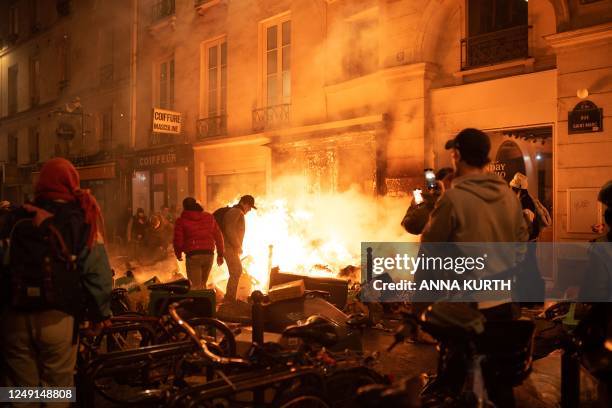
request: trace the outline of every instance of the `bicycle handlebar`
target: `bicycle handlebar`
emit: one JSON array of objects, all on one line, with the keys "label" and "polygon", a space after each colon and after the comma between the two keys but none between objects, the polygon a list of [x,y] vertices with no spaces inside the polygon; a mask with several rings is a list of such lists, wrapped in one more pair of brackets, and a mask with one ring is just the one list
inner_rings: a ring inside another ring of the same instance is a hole
[{"label": "bicycle handlebar", "polygon": [[212,362],[217,364],[224,365],[234,364],[239,365],[250,365],[249,361],[241,358],[233,357],[226,357],[218,355],[213,352],[208,348],[206,340],[202,339],[198,334],[194,328],[183,319],[181,318],[176,309],[182,305],[193,302],[193,298],[187,298],[176,302],[171,303],[168,307],[168,311],[173,320],[184,330],[186,331],[189,336],[200,348],[204,356]]}]

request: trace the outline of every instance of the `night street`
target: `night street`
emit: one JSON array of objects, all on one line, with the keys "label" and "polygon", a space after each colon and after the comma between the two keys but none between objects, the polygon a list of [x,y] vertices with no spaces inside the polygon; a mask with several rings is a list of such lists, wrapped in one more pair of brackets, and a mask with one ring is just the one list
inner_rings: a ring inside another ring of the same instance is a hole
[{"label": "night street", "polygon": [[612,408],[612,74],[612,0],[0,0],[0,406],[71,408],[389,408]]}]

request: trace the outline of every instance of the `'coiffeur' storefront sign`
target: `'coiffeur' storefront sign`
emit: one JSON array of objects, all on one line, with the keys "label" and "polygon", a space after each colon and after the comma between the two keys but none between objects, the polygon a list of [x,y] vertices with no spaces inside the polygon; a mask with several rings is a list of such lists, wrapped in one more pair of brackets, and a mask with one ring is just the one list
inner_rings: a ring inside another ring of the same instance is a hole
[{"label": "'coiffeur' storefront sign", "polygon": [[159,166],[163,167],[175,165],[182,165],[189,164],[193,158],[193,151],[190,145],[184,145],[176,145],[144,150],[139,152],[134,158],[133,167],[136,169],[140,169]]},{"label": "'coiffeur' storefront sign", "polygon": [[153,132],[162,133],[180,134],[181,130],[181,113],[157,108],[153,108]]}]

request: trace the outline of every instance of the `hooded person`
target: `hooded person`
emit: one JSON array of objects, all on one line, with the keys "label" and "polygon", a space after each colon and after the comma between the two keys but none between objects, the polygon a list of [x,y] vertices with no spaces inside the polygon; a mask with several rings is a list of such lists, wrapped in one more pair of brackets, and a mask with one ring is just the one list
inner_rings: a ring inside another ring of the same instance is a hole
[{"label": "hooded person", "polygon": [[[90,191],[80,189],[79,173],[67,159],[55,158],[45,162],[35,188],[35,203],[23,205],[11,230],[9,247],[6,254],[9,260],[6,271],[13,289],[5,296],[10,301],[5,307],[1,321],[3,337],[1,344],[6,368],[4,384],[13,387],[72,387],[77,352],[76,329],[86,310],[97,330],[109,325],[112,273],[104,245],[104,225],[99,206]],[[28,291],[22,290],[26,278]],[[39,271],[51,273],[50,278]]]},{"label": "hooded person", "polygon": [[[451,243],[446,245],[421,245],[421,252],[438,251],[440,246],[444,248],[442,258],[452,254],[455,260],[486,256],[485,268],[480,271],[473,269],[465,275],[471,279],[507,275],[508,281],[524,257],[523,244],[513,244],[525,242],[528,238],[527,229],[523,217],[520,203],[501,177],[486,172],[486,166],[489,162],[490,141],[488,135],[479,129],[468,128],[463,130],[445,144],[445,149],[450,150],[455,174],[450,188],[443,193],[436,203],[429,220],[421,236],[421,243]],[[478,308],[488,321],[507,321],[517,317],[517,309],[512,303],[512,297],[506,292],[502,292],[493,297],[491,290],[487,293],[460,293],[466,301],[478,301]],[[512,399],[512,384],[498,381],[491,373],[484,371],[484,381],[490,398],[497,406],[507,406]],[[431,279],[428,275],[429,271],[416,270],[415,280]],[[459,245],[455,243],[480,243],[477,245]],[[457,274],[451,271],[452,279],[460,279]],[[449,360],[448,368],[457,363]],[[499,243],[506,243],[500,251]]]},{"label": "hooded person", "polygon": [[509,183],[509,185],[516,194],[520,201],[523,213],[529,232],[529,241],[536,241],[538,238],[542,229],[551,225],[552,223],[550,215],[547,209],[541,204],[539,200],[531,195],[528,190],[528,178],[523,173],[517,172]]},{"label": "hooded person", "polygon": [[173,244],[176,257],[181,262],[183,253],[186,253],[186,269],[188,277],[191,281],[193,288],[205,288],[213,263],[215,247],[217,252],[217,265],[222,265],[224,261],[224,242],[222,233],[212,214],[205,212],[200,204],[192,197],[188,197],[183,200],[183,211],[175,223]]},{"label": "hooded person", "polygon": [[[450,150],[455,174],[450,188],[443,193],[436,203],[429,220],[421,236],[421,243],[453,243],[466,242],[489,243],[509,243],[524,242],[528,239],[527,229],[523,217],[520,203],[501,177],[487,172],[486,167],[489,161],[490,141],[488,135],[477,129],[469,128],[463,130],[445,144],[446,149]],[[489,275],[514,270],[519,263],[523,261],[525,248],[517,246],[516,250],[494,250],[487,260],[487,268],[481,272]],[[510,298],[479,302],[479,308],[486,309],[503,305],[509,308]],[[467,251],[469,246],[463,245],[460,251]],[[485,251],[482,246],[474,251]]]}]

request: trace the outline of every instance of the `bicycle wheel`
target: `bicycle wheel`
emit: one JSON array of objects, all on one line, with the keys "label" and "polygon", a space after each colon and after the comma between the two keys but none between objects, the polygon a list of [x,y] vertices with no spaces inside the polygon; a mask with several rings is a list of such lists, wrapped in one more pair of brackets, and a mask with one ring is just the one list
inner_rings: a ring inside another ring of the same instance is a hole
[{"label": "bicycle wheel", "polygon": [[[209,348],[215,353],[225,357],[236,356],[236,340],[233,331],[223,322],[214,318],[202,317],[198,317],[187,320],[187,323],[193,327],[197,331],[201,338],[205,339]],[[180,334],[179,338],[186,336],[179,327]]]},{"label": "bicycle wheel", "polygon": [[330,408],[330,406],[321,395],[320,391],[313,387],[307,386],[309,387],[299,387],[295,389],[288,390],[280,395],[273,404],[274,407],[285,408]]},{"label": "bicycle wheel", "polygon": [[331,407],[336,408],[347,408],[355,406],[359,387],[375,384],[383,384],[387,381],[375,371],[365,367],[354,367],[333,373],[327,377],[325,381],[329,396],[328,401]]},{"label": "bicycle wheel", "polygon": [[129,312],[119,316],[125,316],[134,317],[134,321],[116,322],[108,329],[105,329],[102,334],[96,338],[97,345],[105,344],[107,352],[132,349],[156,344],[156,332],[153,326],[147,322],[139,321],[142,316],[133,312]]}]

